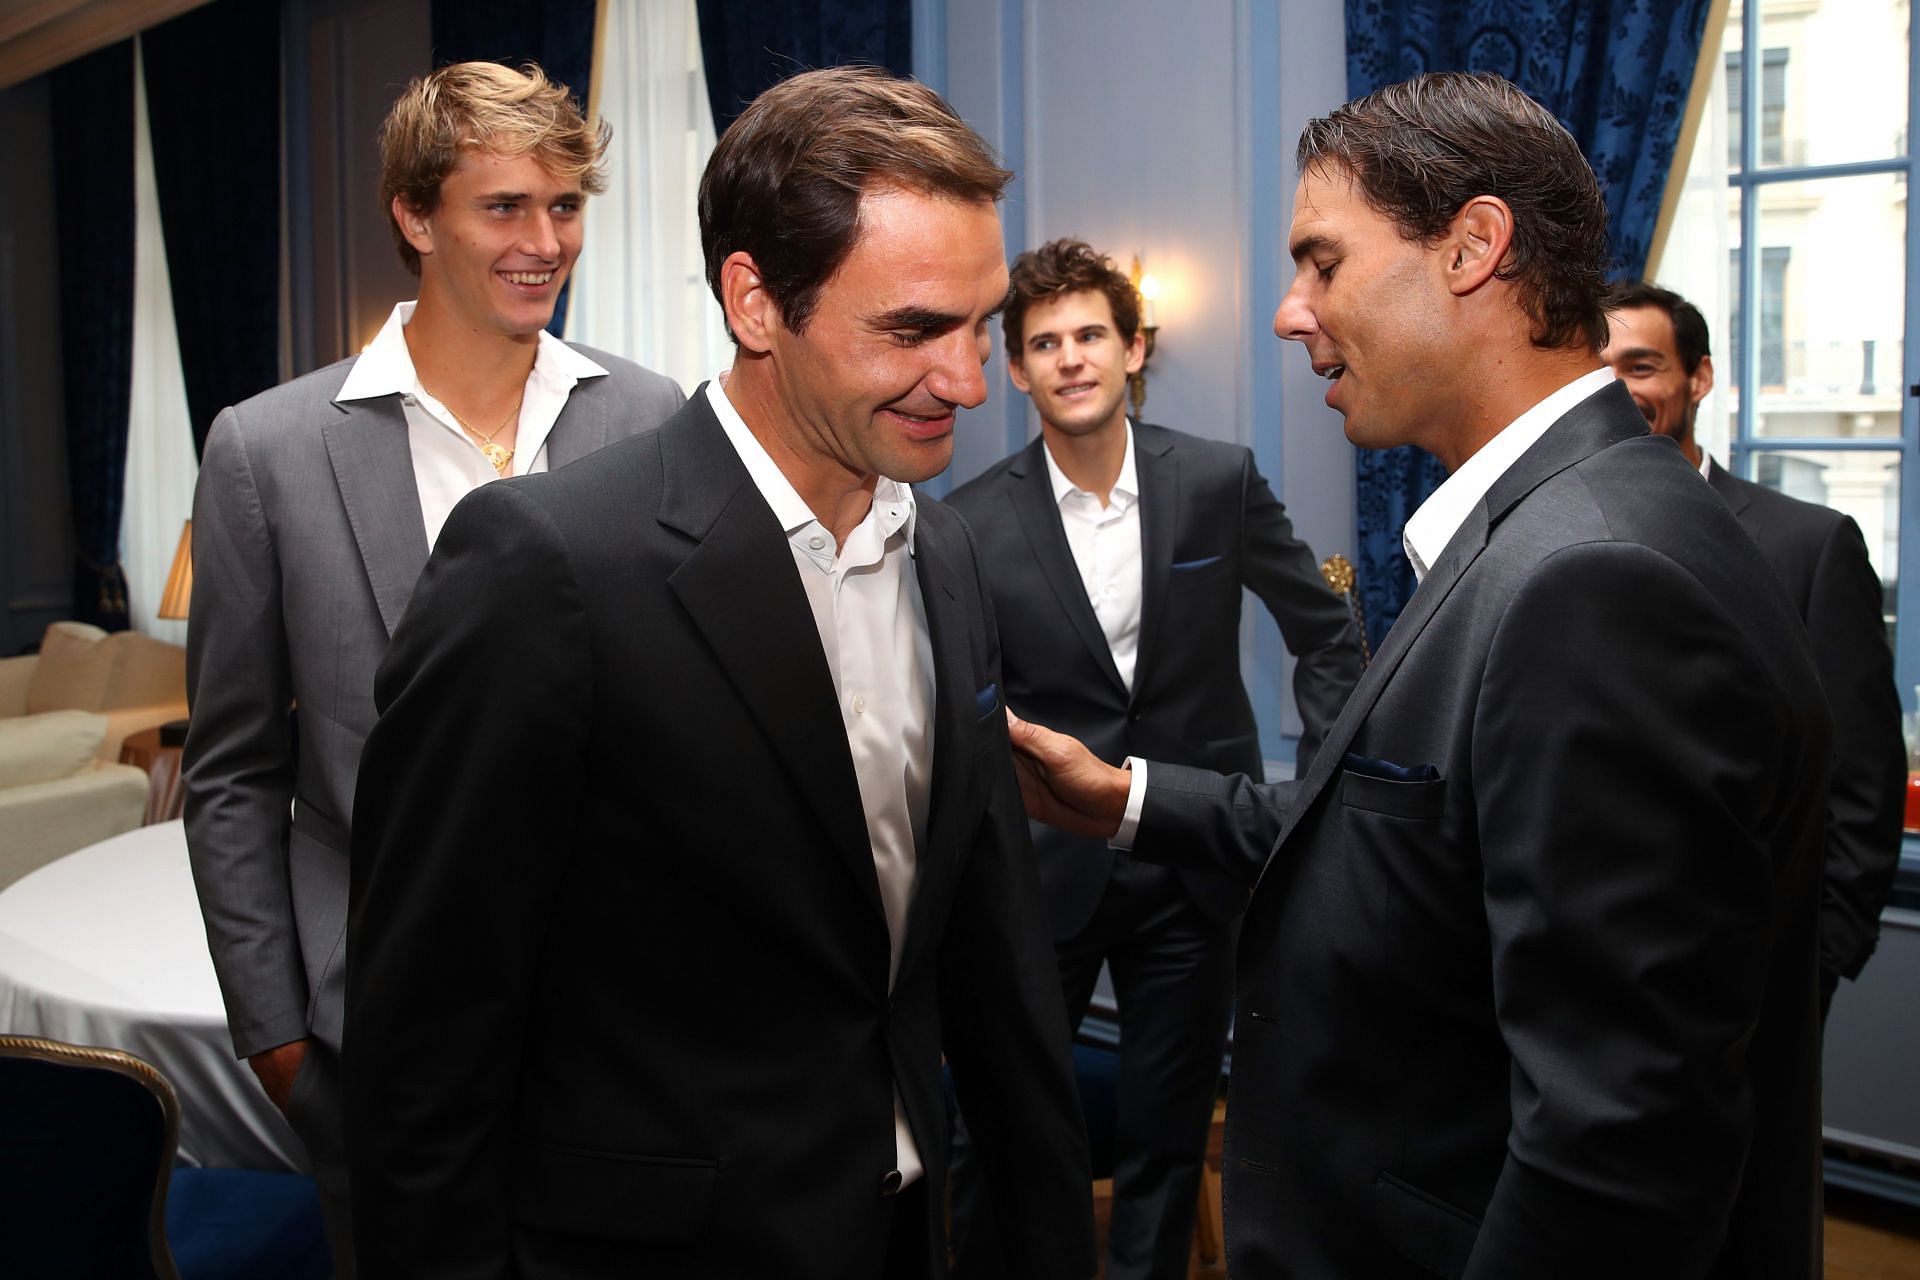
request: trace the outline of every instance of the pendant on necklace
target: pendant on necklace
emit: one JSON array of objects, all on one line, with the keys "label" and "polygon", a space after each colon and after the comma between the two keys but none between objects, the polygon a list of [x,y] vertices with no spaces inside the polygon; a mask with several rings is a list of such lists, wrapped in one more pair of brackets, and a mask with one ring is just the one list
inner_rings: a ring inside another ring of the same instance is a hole
[{"label": "pendant on necklace", "polygon": [[490,442],[481,446],[481,452],[499,475],[504,476],[514,456],[514,450],[498,444]]}]

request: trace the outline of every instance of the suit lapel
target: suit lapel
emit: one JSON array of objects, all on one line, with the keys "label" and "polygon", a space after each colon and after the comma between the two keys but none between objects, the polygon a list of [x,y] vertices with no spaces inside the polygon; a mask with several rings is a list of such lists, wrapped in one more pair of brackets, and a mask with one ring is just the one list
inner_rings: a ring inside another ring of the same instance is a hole
[{"label": "suit lapel", "polygon": [[863,807],[826,656],[782,530],[734,451],[701,391],[659,430],[665,481],[659,522],[698,541],[668,583],[713,651],[771,746],[830,835],[835,857],[845,866],[878,919],[884,916]]},{"label": "suit lapel", "polygon": [[1096,665],[1123,698],[1128,693],[1119,674],[1067,542],[1043,451],[1043,440],[1036,438],[1009,467],[1011,501],[1039,568]]},{"label": "suit lapel", "polygon": [[1733,514],[1738,517],[1750,503],[1750,495],[1734,479],[1731,474],[1716,462],[1709,460],[1707,478],[1712,488],[1717,492]]},{"label": "suit lapel", "polygon": [[967,612],[961,601],[969,597],[946,525],[931,517],[923,501],[915,532],[915,567],[929,633],[934,669],[934,752],[925,839],[916,851],[916,885],[909,910],[899,972],[907,975],[931,932],[926,913],[942,906],[950,896],[944,883],[960,863],[955,845],[965,833],[977,717],[975,677]]},{"label": "suit lapel", "polygon": [[603,447],[608,441],[608,377],[595,377],[579,380],[571,390],[546,442],[549,470],[556,470]]},{"label": "suit lapel", "polygon": [[1135,462],[1139,491],[1141,534],[1141,621],[1135,667],[1134,690],[1144,687],[1141,673],[1146,671],[1165,620],[1163,616],[1175,535],[1184,515],[1178,463],[1171,438],[1162,438],[1154,428],[1144,427],[1134,432]]},{"label": "suit lapel", "polygon": [[1398,618],[1322,744],[1303,785],[1297,791],[1282,824],[1275,849],[1262,870],[1261,878],[1331,779],[1392,675],[1450,594],[1487,545],[1491,532],[1529,493],[1556,474],[1611,445],[1648,432],[1644,420],[1621,385],[1613,382],[1571,409],[1501,475],[1451,539]]},{"label": "suit lapel", "polygon": [[405,609],[428,556],[424,521],[412,460],[406,422],[397,395],[334,405],[340,414],[323,424],[322,433],[348,520],[385,629],[390,637]]}]

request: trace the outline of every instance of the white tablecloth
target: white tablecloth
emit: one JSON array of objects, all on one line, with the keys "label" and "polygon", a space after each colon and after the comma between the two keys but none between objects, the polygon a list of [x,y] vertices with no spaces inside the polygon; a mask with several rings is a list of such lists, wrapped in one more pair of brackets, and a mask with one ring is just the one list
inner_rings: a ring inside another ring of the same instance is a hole
[{"label": "white tablecloth", "polygon": [[55,860],[0,891],[0,1032],[125,1050],[157,1066],[173,1084],[181,1104],[179,1155],[190,1164],[273,1170],[306,1168],[305,1150],[242,1061],[235,1059],[189,868],[182,823],[178,820],[134,830]]}]

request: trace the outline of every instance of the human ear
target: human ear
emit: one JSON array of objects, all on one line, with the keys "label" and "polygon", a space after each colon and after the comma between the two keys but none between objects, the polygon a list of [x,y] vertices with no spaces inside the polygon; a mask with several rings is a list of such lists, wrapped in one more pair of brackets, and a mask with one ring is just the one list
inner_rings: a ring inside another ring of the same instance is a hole
[{"label": "human ear", "polygon": [[1507,257],[1513,239],[1513,214],[1505,201],[1493,196],[1476,196],[1463,205],[1453,218],[1442,245],[1448,263],[1446,269],[1449,290],[1457,296],[1474,292],[1494,277]]},{"label": "human ear", "polygon": [[720,297],[728,327],[738,342],[750,351],[765,352],[772,346],[778,327],[784,327],[777,305],[767,290],[752,256],[742,250],[727,256],[720,269]]}]

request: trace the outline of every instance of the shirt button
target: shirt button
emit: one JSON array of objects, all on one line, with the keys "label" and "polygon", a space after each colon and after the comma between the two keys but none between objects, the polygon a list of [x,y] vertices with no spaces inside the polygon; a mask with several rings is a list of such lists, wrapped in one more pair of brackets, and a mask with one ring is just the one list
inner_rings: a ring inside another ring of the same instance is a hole
[{"label": "shirt button", "polygon": [[866,705],[865,700],[863,696],[855,696],[852,703],[853,709],[857,715],[863,715]]},{"label": "shirt button", "polygon": [[900,1191],[904,1179],[898,1169],[887,1171],[881,1181],[880,1189],[882,1197],[892,1197]]},{"label": "shirt button", "polygon": [[822,550],[825,546],[825,540],[823,536],[816,534],[809,538],[809,546],[814,550]]}]

